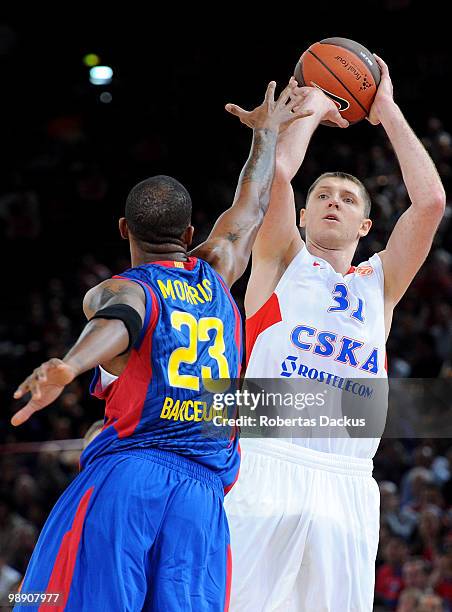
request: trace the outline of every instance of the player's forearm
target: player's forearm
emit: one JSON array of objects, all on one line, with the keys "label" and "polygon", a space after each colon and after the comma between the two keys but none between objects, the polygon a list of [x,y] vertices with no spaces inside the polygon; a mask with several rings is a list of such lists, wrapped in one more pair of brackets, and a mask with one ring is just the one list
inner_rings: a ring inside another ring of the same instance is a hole
[{"label": "player's forearm", "polygon": [[311,116],[294,122],[279,135],[276,153],[276,173],[284,173],[284,177],[290,182],[297,173],[302,164],[311,138],[318,126],[321,120],[321,113],[315,113]]},{"label": "player's forearm", "polygon": [[111,319],[94,319],[87,324],[75,345],[71,349],[64,358],[63,361],[72,367],[76,373],[76,376],[94,367],[100,363],[111,360],[126,350],[129,343],[129,334],[127,328],[121,320]]},{"label": "player's forearm", "polygon": [[321,114],[315,114],[309,117],[294,122],[279,135],[276,150],[276,163],[275,174],[272,186],[269,207],[253,247],[253,252],[256,257],[265,256],[270,253],[276,256],[286,252],[289,245],[298,231],[296,227],[296,214],[291,181],[301,167],[311,138],[321,119]]},{"label": "player's forearm", "polygon": [[422,144],[411,129],[398,106],[393,102],[384,105],[379,113],[379,117],[397,156],[401,169],[403,177],[412,205],[424,209],[442,211],[445,205],[445,192],[440,178],[433,162]]},{"label": "player's forearm", "polygon": [[253,129],[253,140],[249,156],[243,168],[239,178],[236,194],[235,201],[240,201],[243,206],[243,191],[251,189],[256,190],[257,198],[246,198],[247,204],[250,208],[256,208],[256,213],[261,213],[259,217],[265,213],[269,203],[271,186],[273,179],[275,166],[277,131],[265,128]]}]

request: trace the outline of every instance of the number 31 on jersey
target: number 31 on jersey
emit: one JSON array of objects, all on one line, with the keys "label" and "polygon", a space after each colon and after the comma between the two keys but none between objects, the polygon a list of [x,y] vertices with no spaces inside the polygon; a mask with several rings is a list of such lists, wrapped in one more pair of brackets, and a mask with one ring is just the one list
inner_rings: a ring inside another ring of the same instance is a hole
[{"label": "number 31 on jersey", "polygon": [[[348,295],[348,289],[346,285],[341,283],[337,283],[333,291],[333,298],[336,303],[336,305],[328,308],[328,312],[340,312],[349,310],[351,307],[350,301]],[[357,308],[351,312],[350,317],[364,324],[363,304],[363,300],[361,298],[357,298],[358,302]]]}]

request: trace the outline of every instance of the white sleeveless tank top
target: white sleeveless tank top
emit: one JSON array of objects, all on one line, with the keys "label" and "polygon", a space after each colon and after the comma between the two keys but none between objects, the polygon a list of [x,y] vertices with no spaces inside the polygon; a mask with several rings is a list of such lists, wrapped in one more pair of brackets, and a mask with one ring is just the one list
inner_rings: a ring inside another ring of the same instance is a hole
[{"label": "white sleeveless tank top", "polygon": [[[246,321],[248,362],[246,378],[258,379],[269,378],[286,380],[300,391],[302,387],[291,382],[307,380],[311,391],[315,380],[320,391],[326,392],[330,402],[338,404],[331,414],[343,417],[343,403],[356,407],[361,416],[375,416],[375,411],[380,412],[384,423],[387,407],[387,385],[384,308],[384,277],[381,259],[376,253],[369,260],[351,268],[345,276],[336,272],[328,262],[312,255],[303,247],[287,268],[269,300],[251,317]],[[314,450],[361,458],[372,458],[377,450],[379,437],[350,437],[345,426],[337,438],[333,432],[341,428],[312,427],[303,432],[304,438],[292,437],[289,441]],[[302,411],[301,415],[313,417],[324,413],[320,407]],[[354,432],[360,430],[352,426]]]}]

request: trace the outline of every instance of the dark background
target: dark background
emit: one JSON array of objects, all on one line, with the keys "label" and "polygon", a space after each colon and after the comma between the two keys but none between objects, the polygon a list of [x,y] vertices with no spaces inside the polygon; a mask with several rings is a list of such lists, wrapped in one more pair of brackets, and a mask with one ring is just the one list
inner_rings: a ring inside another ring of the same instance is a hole
[{"label": "dark background", "polygon": [[[129,266],[127,243],[120,241],[116,226],[128,192],[135,182],[154,174],[170,174],[186,185],[192,196],[196,242],[204,239],[218,214],[231,204],[237,180],[250,146],[251,132],[223,110],[227,101],[250,109],[260,102],[269,79],[284,87],[302,51],[315,41],[332,36],[351,37],[381,55],[389,65],[397,102],[433,157],[449,194],[452,171],[452,141],[450,135],[451,32],[441,3],[387,0],[361,3],[255,7],[251,18],[239,4],[218,4],[197,12],[194,7],[146,7],[152,12],[126,5],[97,14],[89,7],[63,6],[47,17],[24,10],[22,15],[0,18],[0,68],[2,79],[0,126],[0,253],[2,264],[0,339],[0,442],[6,445],[0,458],[0,573],[10,566],[22,574],[40,528],[57,496],[76,473],[77,453],[44,445],[32,453],[19,453],[17,443],[82,438],[91,423],[102,415],[102,405],[87,397],[87,375],[69,387],[57,404],[16,431],[8,423],[17,407],[10,397],[17,383],[45,358],[63,355],[83,327],[81,300],[86,289]],[[410,586],[401,575],[406,558],[422,560],[426,580],[422,593],[431,587],[451,602],[452,560],[446,544],[452,531],[449,440],[384,440],[376,457],[376,477],[382,483],[382,535],[379,556],[379,601],[394,610],[401,590]],[[451,376],[451,330],[452,265],[451,210],[450,204],[428,260],[397,310],[388,346],[390,375],[419,377]],[[294,181],[298,206],[302,206],[307,188],[323,170],[349,171],[365,182],[372,196],[374,228],[357,253],[355,264],[383,248],[391,229],[408,202],[395,158],[382,130],[363,122],[345,131],[322,127],[316,132],[302,170]],[[104,87],[91,86],[82,58],[92,51],[115,70],[112,84]],[[247,278],[233,288],[241,307]],[[106,90],[113,96],[110,104],[102,103],[98,97]],[[411,486],[418,475],[422,485]]]}]

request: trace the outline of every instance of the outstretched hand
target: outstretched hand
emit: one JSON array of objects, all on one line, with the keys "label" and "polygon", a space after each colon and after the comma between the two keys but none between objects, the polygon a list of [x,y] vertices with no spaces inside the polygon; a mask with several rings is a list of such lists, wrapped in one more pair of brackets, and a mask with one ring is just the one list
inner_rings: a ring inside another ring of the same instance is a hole
[{"label": "outstretched hand", "polygon": [[342,128],[347,128],[350,124],[341,114],[337,106],[332,99],[327,96],[320,88],[316,87],[305,86],[299,87],[295,78],[293,76],[290,81],[293,95],[297,97],[303,105],[314,109],[315,114],[319,117],[320,121]]},{"label": "outstretched hand", "polygon": [[298,119],[310,116],[314,114],[314,110],[303,104],[304,96],[294,90],[292,79],[291,80],[275,102],[274,96],[276,85],[275,81],[271,81],[268,86],[263,103],[251,111],[247,111],[239,106],[234,104],[227,104],[225,108],[228,112],[238,117],[242,123],[253,129],[262,128],[266,128],[279,130],[281,125],[286,125]]},{"label": "outstretched hand", "polygon": [[73,368],[61,360],[53,358],[37,367],[31,375],[26,378],[19,386],[14,394],[14,398],[19,399],[29,392],[31,393],[31,398],[26,405],[15,414],[11,420],[12,425],[17,426],[22,424],[29,419],[32,414],[53,402],[62,392],[65,386],[74,380],[76,373]]}]

